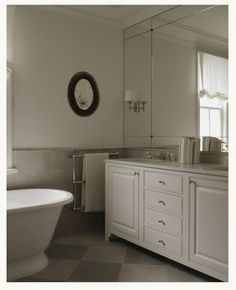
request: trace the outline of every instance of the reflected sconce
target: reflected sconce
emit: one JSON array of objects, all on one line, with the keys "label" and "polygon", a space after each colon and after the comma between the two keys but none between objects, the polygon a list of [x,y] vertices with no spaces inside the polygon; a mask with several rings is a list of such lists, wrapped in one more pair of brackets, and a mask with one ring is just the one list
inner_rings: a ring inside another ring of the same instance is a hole
[{"label": "reflected sconce", "polygon": [[138,94],[136,93],[132,90],[126,90],[125,93],[124,101],[129,103],[129,111],[138,112],[144,111],[146,102],[147,102],[145,99],[145,92],[143,91]]}]

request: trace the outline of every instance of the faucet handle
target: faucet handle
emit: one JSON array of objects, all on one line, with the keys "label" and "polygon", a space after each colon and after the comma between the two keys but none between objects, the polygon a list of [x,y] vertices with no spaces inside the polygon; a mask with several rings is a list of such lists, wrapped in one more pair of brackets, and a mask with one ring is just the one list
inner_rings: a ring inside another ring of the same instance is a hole
[{"label": "faucet handle", "polygon": [[177,157],[175,153],[174,152],[170,152],[172,153],[169,153],[169,160],[172,161],[176,161],[177,159]]},{"label": "faucet handle", "polygon": [[145,152],[145,156],[146,155],[148,159],[152,159],[153,157],[152,153],[150,152]]},{"label": "faucet handle", "polygon": [[166,154],[163,152],[160,153],[161,157],[161,160],[165,160],[166,158]]},{"label": "faucet handle", "polygon": [[158,152],[154,155],[153,156],[154,158],[158,160],[162,160],[162,156],[160,152]]}]

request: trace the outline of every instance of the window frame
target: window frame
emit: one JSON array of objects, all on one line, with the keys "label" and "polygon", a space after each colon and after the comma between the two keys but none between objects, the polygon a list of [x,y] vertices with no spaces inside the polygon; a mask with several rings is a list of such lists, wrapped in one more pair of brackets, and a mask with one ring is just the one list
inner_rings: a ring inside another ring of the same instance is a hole
[{"label": "window frame", "polygon": [[[212,127],[210,126],[211,120],[211,110],[219,111],[220,113],[220,136],[212,136],[215,137],[222,139],[223,137],[223,124],[224,120],[223,115],[223,109],[221,106],[220,108],[216,107],[205,106],[201,106],[201,99],[200,102],[199,110],[201,113],[201,109],[207,109],[209,112],[209,136],[211,136],[211,132],[210,128]],[[202,137],[200,133],[201,130],[200,125],[200,118],[199,119],[199,136]],[[200,115],[199,113],[199,118],[200,116]]]},{"label": "window frame", "polygon": [[[197,89],[197,93],[196,102],[197,106],[196,111],[197,119],[197,123],[196,127],[197,127],[198,136],[201,137],[200,132],[200,111],[202,107],[209,108],[207,107],[209,106],[201,106],[201,98],[199,95],[199,89],[201,86],[200,68],[199,64],[200,58],[199,60],[200,53],[205,53],[213,55],[218,57],[219,55],[213,53],[207,52],[201,51],[203,50],[199,50],[196,52],[197,56],[197,83],[196,81]],[[221,134],[220,138],[224,144],[228,147],[228,137],[229,139],[228,130],[228,106],[229,100],[225,100],[223,104],[223,100],[222,102],[222,106],[220,108],[216,108],[216,109],[220,109],[221,115]],[[209,107],[210,109],[215,109],[215,107]]]}]

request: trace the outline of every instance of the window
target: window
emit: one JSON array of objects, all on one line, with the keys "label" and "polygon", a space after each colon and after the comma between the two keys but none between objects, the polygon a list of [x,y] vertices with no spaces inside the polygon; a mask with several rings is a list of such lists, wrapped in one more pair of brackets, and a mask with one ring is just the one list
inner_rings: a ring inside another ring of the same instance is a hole
[{"label": "window", "polygon": [[200,107],[200,114],[199,112],[200,120],[199,125],[200,137],[207,136],[215,137],[219,139],[223,142],[223,147],[226,151],[228,144],[228,60],[224,58],[219,57],[209,54],[199,52],[198,57],[198,69],[199,73],[198,80],[198,91]]}]

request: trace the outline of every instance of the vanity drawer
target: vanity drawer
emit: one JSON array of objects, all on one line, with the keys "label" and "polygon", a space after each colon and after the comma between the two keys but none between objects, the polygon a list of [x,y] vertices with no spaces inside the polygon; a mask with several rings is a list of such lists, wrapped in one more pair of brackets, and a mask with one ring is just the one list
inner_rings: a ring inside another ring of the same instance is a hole
[{"label": "vanity drawer", "polygon": [[182,219],[178,217],[174,216],[161,212],[145,208],[144,211],[144,222],[145,226],[151,226],[157,229],[168,231],[171,233],[182,235]]},{"label": "vanity drawer", "polygon": [[171,195],[166,193],[153,191],[149,190],[145,190],[144,195],[144,205],[147,206],[171,212],[177,214],[182,214],[182,197],[178,196]]},{"label": "vanity drawer", "polygon": [[144,241],[145,241],[154,245],[159,248],[173,252],[179,255],[182,255],[182,240],[173,236],[163,233],[157,230],[152,229],[147,227],[145,227],[144,232]]},{"label": "vanity drawer", "polygon": [[182,176],[171,174],[168,173],[168,174],[156,172],[146,171],[145,174],[144,178],[145,182],[145,186],[148,187],[164,190],[173,192],[182,193],[183,191],[183,180]]}]

